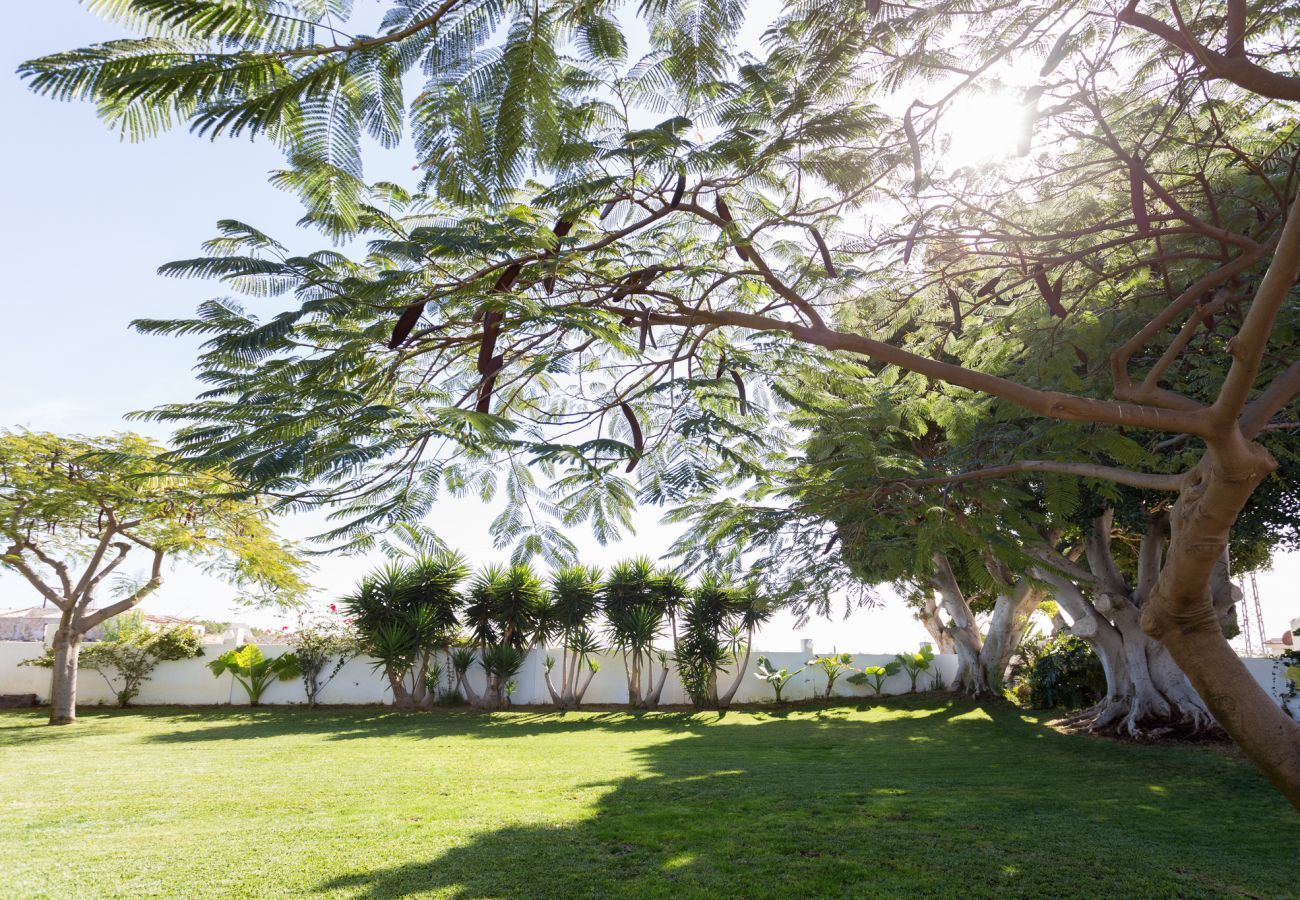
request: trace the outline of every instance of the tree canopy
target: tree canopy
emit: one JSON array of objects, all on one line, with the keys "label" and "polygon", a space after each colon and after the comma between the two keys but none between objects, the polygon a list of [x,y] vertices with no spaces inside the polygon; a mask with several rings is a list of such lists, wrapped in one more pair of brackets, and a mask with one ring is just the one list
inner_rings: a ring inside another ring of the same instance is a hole
[{"label": "tree canopy", "polygon": [[[1295,343],[1300,241],[1297,189],[1298,9],[1284,0],[1158,7],[1135,0],[940,0],[920,5],[832,0],[783,6],[757,49],[736,46],[745,4],[664,0],[639,6],[648,54],[627,59],[629,19],[604,3],[393,2],[376,36],[342,34],[347,5],[115,0],[98,5],[143,36],[32,60],[21,71],[37,92],[93,101],[110,121],[139,136],[186,121],[200,134],[261,133],[285,146],[288,168],[274,179],[304,197],[306,220],[348,244],[300,256],[249,224],[227,220],[202,257],[165,266],[165,273],[215,278],[252,297],[280,296],[280,312],[258,317],[230,299],[210,301],[191,319],[138,322],[145,332],[205,334],[203,397],[150,413],[177,424],[180,456],[224,467],[297,503],[342,502],[335,538],[366,544],[373,530],[424,515],[440,489],[504,492],[508,505],[493,527],[499,542],[560,562],[573,554],[560,528],[586,522],[605,538],[625,524],[632,502],[687,502],[763,478],[795,438],[781,415],[803,402],[787,382],[790,372],[850,372],[887,383],[940,383],[984,418],[1026,414],[1085,426],[1079,446],[1052,428],[987,467],[917,476],[952,485],[1028,471],[1092,479],[1174,497],[1140,625],[1175,657],[1215,715],[1296,805],[1300,803],[1300,733],[1255,684],[1225,641],[1211,590],[1234,524],[1279,462],[1260,435],[1292,427],[1300,379]],[[956,114],[1003,94],[1020,100],[1019,154],[990,166],[961,165],[949,151]],[[409,123],[419,155],[419,185],[364,184],[362,133],[390,145]],[[404,103],[403,72],[423,69],[423,91]],[[1139,430],[1173,442],[1158,453],[1132,436]]]}]

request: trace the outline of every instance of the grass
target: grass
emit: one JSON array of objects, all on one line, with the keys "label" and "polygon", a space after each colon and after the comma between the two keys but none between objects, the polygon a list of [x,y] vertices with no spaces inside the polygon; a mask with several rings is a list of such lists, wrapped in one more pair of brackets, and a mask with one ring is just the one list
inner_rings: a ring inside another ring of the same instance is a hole
[{"label": "grass", "polygon": [[1132,746],[1062,735],[1014,709],[919,697],[887,705],[728,714],[510,713],[399,714],[384,710],[192,710],[88,711],[75,728],[47,729],[36,712],[0,713],[0,894],[7,896],[261,896],[312,893],[343,897],[812,896],[1298,896],[1300,841],[1295,814],[1247,764],[1215,748]]}]

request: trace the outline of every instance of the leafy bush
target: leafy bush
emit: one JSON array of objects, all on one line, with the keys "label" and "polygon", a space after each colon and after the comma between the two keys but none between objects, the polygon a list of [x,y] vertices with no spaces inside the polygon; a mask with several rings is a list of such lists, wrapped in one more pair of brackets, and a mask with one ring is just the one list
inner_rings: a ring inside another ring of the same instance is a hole
[{"label": "leafy bush", "polygon": [[809,661],[808,665],[821,668],[827,678],[825,697],[830,698],[834,693],[834,684],[840,675],[851,668],[852,662],[852,655],[848,653],[834,653],[828,656],[821,656]]},{"label": "leafy bush", "polygon": [[288,681],[300,676],[300,668],[296,657],[291,651],[273,659],[267,659],[256,644],[245,644],[223,654],[208,664],[216,677],[229,672],[237,683],[245,690],[251,706],[258,706],[265,690],[275,681]]},{"label": "leafy bush", "polygon": [[[331,604],[329,613],[306,618],[299,616],[297,629],[285,636],[298,662],[300,672],[309,705],[317,705],[319,693],[338,673],[348,660],[360,653],[360,643],[348,620],[339,619],[336,605]],[[323,674],[332,661],[333,665],[327,676]]]},{"label": "leafy bush", "polygon": [[[79,655],[79,668],[99,672],[115,695],[118,706],[126,707],[137,697],[144,683],[149,680],[154,669],[162,662],[193,658],[203,655],[200,634],[192,626],[176,625],[155,631],[145,627],[143,613],[118,617],[124,621],[110,620],[106,623],[104,639],[84,645]],[[53,648],[47,648],[43,656],[24,663],[49,668],[53,666]]]},{"label": "leafy bush", "polygon": [[1028,639],[1022,645],[1018,660],[1011,671],[1016,698],[1036,709],[1066,708],[1071,709],[1085,707],[1097,702],[1106,695],[1106,677],[1100,661],[1085,641],[1073,635],[1061,634],[1049,639]]}]

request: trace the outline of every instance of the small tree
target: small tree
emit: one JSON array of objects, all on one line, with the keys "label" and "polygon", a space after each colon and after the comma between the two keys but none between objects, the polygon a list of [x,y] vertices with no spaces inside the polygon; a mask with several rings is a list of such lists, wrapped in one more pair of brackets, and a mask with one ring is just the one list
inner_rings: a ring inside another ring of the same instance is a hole
[{"label": "small tree", "polygon": [[[135,699],[155,668],[162,662],[193,658],[203,655],[201,636],[191,625],[175,625],[154,631],[144,626],[142,617],[133,617],[128,613],[106,623],[105,639],[87,644],[81,652],[79,668],[98,672],[114,694],[119,707],[125,708]],[[45,655],[22,663],[53,669],[55,656],[52,648],[46,648]]]},{"label": "small tree", "polygon": [[773,689],[775,693],[775,699],[777,703],[782,702],[782,690],[789,681],[804,670],[802,667],[792,671],[786,668],[774,669],[767,657],[759,657],[755,674],[757,678],[768,683]]},{"label": "small tree", "polygon": [[916,692],[918,678],[921,673],[929,670],[934,659],[934,653],[929,644],[923,644],[918,652],[912,653],[901,653],[896,655],[896,660],[907,673],[910,680],[910,692]]},{"label": "small tree", "polygon": [[[730,705],[746,673],[756,629],[772,615],[770,605],[763,601],[753,586],[738,586],[710,573],[691,594],[683,610],[681,635],[676,646],[677,666],[684,685],[695,705],[724,709]],[[732,672],[731,686],[724,688],[719,686],[719,675],[725,672]]]},{"label": "small tree", "polygon": [[550,602],[545,586],[530,566],[522,564],[509,567],[489,566],[483,569],[473,582],[465,610],[466,625],[479,649],[479,661],[487,677],[483,694],[474,693],[463,676],[461,683],[473,705],[499,707],[505,704],[505,685],[521,668],[526,657],[526,649],[536,636]]},{"label": "small tree", "polygon": [[857,685],[867,685],[872,687],[875,696],[881,695],[885,681],[902,670],[902,664],[897,659],[889,661],[885,666],[868,666],[846,679],[851,683]]},{"label": "small tree", "polygon": [[[50,725],[75,722],[77,672],[82,640],[89,630],[138,605],[163,583],[163,564],[167,558],[195,558],[250,592],[245,601],[295,603],[306,592],[303,561],[273,533],[267,509],[223,471],[181,469],[159,457],[163,448],[136,434],[91,438],[28,432],[0,432],[0,535],[6,543],[0,563],[17,571],[62,613],[53,641]],[[104,583],[137,547],[150,556],[150,574],[143,583],[129,585],[116,600],[98,608],[95,602]]]},{"label": "small tree", "polygon": [[821,656],[809,661],[808,665],[820,668],[827,677],[827,683],[825,696],[829,698],[833,696],[834,684],[843,672],[850,669],[852,665],[852,654],[846,653],[834,653],[827,656]]},{"label": "small tree", "polygon": [[681,646],[675,638],[677,612],[686,593],[684,583],[677,576],[657,571],[649,558],[640,557],[620,562],[613,566],[602,588],[602,596],[611,647],[622,655],[628,685],[629,705],[633,708],[654,708],[658,705],[668,673],[668,655],[656,645],[669,629],[673,632],[675,645]]},{"label": "small tree", "polygon": [[309,705],[316,707],[320,691],[331,682],[345,664],[360,651],[356,634],[346,623],[339,621],[336,604],[330,604],[329,614],[321,614],[308,618],[300,615],[297,628],[286,637],[298,662],[301,676]]},{"label": "small tree", "polygon": [[208,664],[215,676],[219,677],[228,672],[247,694],[250,706],[259,706],[261,697],[269,686],[276,681],[290,681],[301,674],[297,658],[291,651],[268,660],[256,644],[245,644],[223,654]]}]

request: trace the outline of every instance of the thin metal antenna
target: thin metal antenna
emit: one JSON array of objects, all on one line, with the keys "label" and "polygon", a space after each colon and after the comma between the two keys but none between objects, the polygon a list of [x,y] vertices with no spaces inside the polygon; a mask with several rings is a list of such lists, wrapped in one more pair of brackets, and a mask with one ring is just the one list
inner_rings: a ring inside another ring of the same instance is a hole
[{"label": "thin metal antenna", "polygon": [[1246,655],[1251,656],[1264,652],[1264,643],[1266,639],[1260,596],[1254,572],[1248,574],[1248,589],[1241,602],[1243,623],[1242,628],[1245,643]]}]

